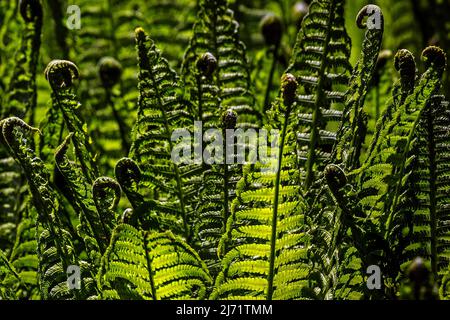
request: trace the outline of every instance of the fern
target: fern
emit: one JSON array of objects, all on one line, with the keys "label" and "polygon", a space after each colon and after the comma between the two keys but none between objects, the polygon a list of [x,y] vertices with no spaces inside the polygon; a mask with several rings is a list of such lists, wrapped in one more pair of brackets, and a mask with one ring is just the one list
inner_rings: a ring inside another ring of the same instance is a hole
[{"label": "fern", "polygon": [[78,230],[82,238],[84,238],[86,247],[88,251],[88,255],[93,262],[100,259],[100,254],[104,252],[109,241],[110,231],[105,227],[104,222],[105,217],[103,217],[96,211],[95,200],[92,190],[92,183],[84,174],[81,167],[76,162],[70,161],[67,155],[67,151],[70,145],[70,140],[75,136],[71,133],[58,148],[55,153],[55,161],[59,171],[62,175],[66,184],[66,188],[70,194],[69,201],[76,211],[80,213],[79,219],[81,223]]},{"label": "fern", "polygon": [[[202,184],[199,189],[198,199],[198,203],[195,209],[197,217],[194,225],[197,243],[198,247],[198,251],[207,264],[212,275],[216,275],[219,270],[218,253],[218,248],[219,242],[226,229],[227,222],[231,214],[232,203],[236,196],[236,186],[239,180],[242,176],[242,164],[228,164],[225,160],[223,164],[214,164],[204,171],[202,178]],[[223,136],[226,136],[226,130],[231,130],[236,128],[238,115],[230,109],[222,115],[221,124]],[[233,143],[233,150],[228,150],[227,142],[223,141],[223,149],[226,154],[233,153],[239,142]]]},{"label": "fern", "polygon": [[202,299],[206,297],[208,287],[211,283],[211,279],[205,266],[193,249],[188,246],[184,241],[173,236],[170,232],[162,233],[154,233],[136,229],[130,225],[120,224],[114,231],[111,243],[102,261],[102,269],[98,278],[99,286],[102,291],[102,297],[106,299],[143,299],[150,300],[185,299]]},{"label": "fern", "polygon": [[448,169],[446,165],[448,136],[446,128],[449,120],[448,103],[444,101],[442,96],[435,96],[430,100],[421,117],[416,135],[417,143],[411,153],[416,157],[413,163],[408,187],[417,192],[411,196],[412,201],[406,203],[410,205],[409,211],[404,219],[408,229],[401,232],[408,234],[404,250],[404,257],[412,260],[415,256],[420,256],[430,261],[432,273],[436,279],[443,276],[448,269],[449,263],[449,254],[448,241],[449,233],[448,226],[448,198],[446,189],[448,185]]},{"label": "fern", "polygon": [[322,163],[330,157],[331,150],[336,140],[336,133],[332,132],[329,123],[339,121],[342,116],[337,104],[344,102],[345,86],[348,81],[351,68],[349,63],[350,49],[350,40],[345,30],[343,11],[344,1],[334,0],[316,0],[311,3],[308,15],[303,19],[302,26],[297,36],[297,40],[288,70],[296,76],[300,84],[297,100],[299,107],[299,128],[298,139],[304,146],[300,151],[300,159],[304,164],[305,172],[303,188],[307,191],[315,179],[314,174],[316,165],[319,172],[323,169]]},{"label": "fern", "polygon": [[38,273],[39,260],[36,253],[37,247],[37,242],[35,236],[39,232],[36,225],[37,214],[36,210],[32,205],[29,201],[26,212],[22,218],[20,223],[17,227],[17,233],[14,245],[9,260],[16,270],[20,279],[15,288],[16,295],[21,298],[29,297],[32,299],[38,299],[39,295],[38,278]]},{"label": "fern", "polygon": [[307,237],[303,231],[303,217],[305,206],[298,185],[294,183],[299,179],[296,168],[295,144],[292,122],[295,115],[294,102],[297,86],[296,78],[287,73],[282,80],[283,100],[276,103],[273,110],[280,110],[280,118],[273,119],[281,124],[281,135],[278,149],[270,152],[277,152],[275,171],[272,163],[265,164],[257,163],[254,167],[250,165],[244,169],[244,175],[238,184],[237,193],[227,225],[227,231],[221,244],[221,249],[226,251],[222,261],[222,270],[216,280],[215,289],[212,295],[212,299],[293,299],[307,296],[307,268],[305,244]]},{"label": "fern", "polygon": [[198,19],[193,28],[194,33],[183,61],[182,73],[184,82],[188,84],[196,82],[190,78],[195,74],[193,71],[197,59],[205,52],[210,52],[217,60],[218,68],[215,70],[214,75],[216,85],[219,89],[219,95],[224,110],[230,109],[236,112],[239,117],[238,122],[241,126],[254,127],[257,123],[260,116],[254,107],[254,99],[251,93],[250,80],[250,74],[246,65],[247,59],[245,55],[244,45],[239,41],[238,30],[238,24],[233,18],[233,12],[228,9],[226,1],[222,0],[202,0],[200,3],[200,10]]},{"label": "fern", "polygon": [[[349,82],[349,89],[346,94],[346,99],[344,112],[340,130],[338,136],[339,143],[336,148],[336,160],[345,162],[347,168],[357,168],[359,165],[359,160],[367,129],[365,122],[366,112],[363,110],[365,99],[374,76],[378,53],[381,47],[382,37],[384,27],[383,22],[383,16],[380,8],[372,5],[364,7],[359,13],[357,19],[357,24],[359,28],[367,27],[367,29],[362,47],[362,55],[355,67]],[[380,16],[380,26],[367,26],[367,23],[363,25],[363,19],[370,14]]]},{"label": "fern", "polygon": [[200,172],[197,165],[183,165],[174,163],[170,158],[175,146],[171,139],[173,128],[192,128],[187,108],[183,102],[181,92],[181,87],[176,73],[170,69],[167,61],[162,57],[151,40],[147,37],[142,29],[136,29],[136,36],[140,68],[139,81],[140,96],[139,101],[138,118],[133,130],[133,142],[130,153],[130,157],[135,160],[143,172],[142,180],[147,186],[152,188],[156,187],[162,192],[159,196],[161,204],[167,207],[166,212],[170,209],[174,215],[182,219],[183,236],[190,240],[190,222],[192,218],[190,202],[193,198],[195,190],[189,180]]},{"label": "fern", "polygon": [[79,103],[72,91],[72,85],[74,80],[78,78],[79,74],[76,65],[69,61],[61,60],[54,60],[48,64],[45,71],[45,75],[53,91],[53,105],[58,108],[63,117],[65,125],[70,132],[73,132],[74,148],[75,155],[81,166],[84,176],[93,181],[99,174],[92,147],[92,141],[87,132],[86,124],[76,112],[79,107]]},{"label": "fern", "polygon": [[[63,228],[59,216],[60,207],[56,194],[48,180],[49,175],[42,162],[27,145],[20,143],[26,140],[26,134],[37,129],[30,127],[20,119],[12,117],[5,120],[2,124],[2,132],[16,159],[21,165],[27,178],[33,197],[33,201],[39,214],[38,223],[43,227],[43,231],[38,235],[38,242],[37,249],[39,260],[39,270],[41,295],[44,299],[48,298],[57,299],[86,297],[94,293],[92,278],[88,277],[89,267],[85,262],[78,260],[68,231]],[[76,290],[71,292],[67,285],[66,269],[71,265],[82,266],[83,274],[87,276],[82,281],[80,293]]]}]

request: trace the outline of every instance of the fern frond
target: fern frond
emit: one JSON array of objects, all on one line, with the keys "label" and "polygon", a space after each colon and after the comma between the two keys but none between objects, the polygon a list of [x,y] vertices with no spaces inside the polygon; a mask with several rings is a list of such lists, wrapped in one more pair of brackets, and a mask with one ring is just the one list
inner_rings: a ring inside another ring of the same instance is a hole
[{"label": "fern frond", "polygon": [[[296,76],[300,85],[298,92],[297,102],[300,110],[299,123],[299,144],[303,146],[300,150],[300,161],[304,163],[305,173],[303,188],[307,190],[315,179],[314,172],[323,170],[323,161],[329,158],[332,148],[336,141],[336,135],[331,130],[330,125],[332,121],[322,115],[330,110],[340,111],[339,104],[343,104],[345,97],[345,88],[348,82],[351,68],[349,61],[350,53],[350,41],[345,28],[343,9],[345,1],[339,0],[315,0],[310,4],[309,12],[302,22],[302,27],[299,31],[288,71]],[[302,114],[312,114],[311,120],[305,119]]]},{"label": "fern frond", "polygon": [[[349,88],[346,94],[346,99],[341,126],[337,136],[338,143],[334,152],[337,161],[345,162],[346,168],[351,169],[359,167],[359,160],[367,129],[364,125],[364,118],[367,112],[363,109],[366,96],[370,87],[376,69],[377,61],[382,42],[382,38],[384,27],[383,15],[379,7],[372,5],[367,5],[359,13],[356,21],[359,28],[367,28],[362,46],[362,51],[361,56],[354,69],[349,82]],[[363,23],[363,19],[369,16],[375,16],[379,17],[379,26],[371,25],[367,23]]]},{"label": "fern frond", "polygon": [[[226,225],[231,213],[232,203],[236,196],[236,185],[242,176],[242,164],[230,164],[224,161],[224,164],[213,164],[204,172],[201,180],[202,184],[199,189],[198,203],[195,208],[196,214],[196,219],[194,222],[194,227],[199,253],[202,258],[207,264],[211,274],[215,276],[219,270],[219,265],[218,248],[219,242],[226,230]],[[228,110],[222,115],[221,120],[222,133],[226,137],[226,131],[235,129],[238,116],[234,111]],[[230,146],[223,140],[223,149],[225,154],[234,153],[239,142],[234,142],[231,146],[234,150],[228,150]]]},{"label": "fern frond", "polygon": [[92,145],[93,143],[87,131],[87,125],[82,119],[79,113],[80,104],[72,92],[72,87],[74,80],[78,79],[79,73],[77,66],[72,62],[64,60],[53,60],[47,66],[45,70],[45,76],[52,88],[53,106],[56,106],[63,117],[65,125],[70,132],[73,132],[74,150],[75,155],[81,166],[83,174],[90,182],[94,181],[99,175],[94,153]]},{"label": "fern frond", "polygon": [[[189,164],[178,164],[172,161],[172,153],[175,147],[175,142],[171,140],[174,129],[185,129],[192,133],[192,118],[188,112],[187,102],[183,100],[181,93],[181,85],[177,75],[169,66],[168,62],[163,58],[151,39],[149,39],[142,28],[137,28],[136,33],[136,38],[139,57],[139,87],[140,91],[138,117],[133,130],[133,141],[129,157],[136,161],[142,172],[142,183],[151,188],[157,187],[160,193],[155,200],[160,200],[160,204],[167,207],[166,211],[171,210],[173,215],[179,217],[183,226],[183,234],[188,240],[190,236],[190,222],[192,218],[190,202],[194,200],[196,189],[189,181],[201,172],[201,166],[189,163],[191,159],[187,159]],[[188,148],[192,147],[190,142]]]},{"label": "fern frond", "polygon": [[20,280],[20,277],[15,269],[8,260],[8,259],[1,249],[0,252],[0,299],[12,300],[17,298],[15,292],[13,288],[13,284]]},{"label": "fern frond", "polygon": [[430,101],[423,112],[417,130],[416,137],[417,141],[410,153],[415,157],[410,168],[411,172],[406,183],[408,188],[398,206],[402,209],[397,215],[397,224],[403,227],[396,232],[403,234],[404,239],[402,256],[404,264],[418,256],[430,261],[432,273],[436,279],[442,278],[448,269],[450,260],[450,248],[448,242],[450,236],[449,219],[450,198],[448,196],[448,189],[450,185],[450,170],[446,163],[448,159],[448,142],[450,137],[446,128],[450,125],[450,116],[448,104],[442,96],[434,96]]},{"label": "fern frond", "polygon": [[93,263],[98,262],[102,253],[104,253],[109,242],[110,233],[103,223],[104,219],[96,209],[96,203],[100,199],[95,199],[93,193],[92,184],[84,174],[80,165],[69,159],[67,152],[70,146],[70,142],[74,136],[71,132],[55,152],[55,161],[59,171],[62,175],[68,191],[67,197],[70,203],[79,214],[80,225],[77,227],[81,237],[84,238],[88,255]]},{"label": "fern frond", "polygon": [[16,270],[21,280],[15,288],[16,292],[19,297],[26,297],[30,299],[36,299],[39,297],[38,276],[38,266],[39,260],[37,254],[37,247],[36,234],[43,231],[38,229],[36,225],[38,214],[31,202],[29,202],[25,213],[17,227],[16,237],[13,249],[12,250],[9,259]]},{"label": "fern frond", "polygon": [[23,118],[27,115],[27,119],[30,123],[34,123],[34,112],[37,104],[36,81],[36,70],[38,63],[41,41],[41,32],[43,20],[43,9],[39,0],[25,0],[20,2],[19,8],[22,17],[25,22],[25,29],[22,34],[22,42],[20,47],[15,56],[15,65],[8,91],[9,95],[1,113],[1,118],[15,116]]},{"label": "fern frond", "polygon": [[[392,206],[396,206],[406,172],[405,169],[412,160],[408,155],[414,143],[414,133],[423,110],[440,85],[440,80],[445,64],[445,55],[438,49],[431,47],[424,50],[424,58],[431,59],[428,64],[428,69],[422,76],[419,83],[414,90],[394,112],[391,119],[384,127],[378,138],[373,137],[379,141],[361,169],[360,187],[362,191],[361,205],[371,218],[376,219],[381,218],[381,224],[388,235],[391,230],[392,217]],[[392,111],[388,109],[386,113]]]}]

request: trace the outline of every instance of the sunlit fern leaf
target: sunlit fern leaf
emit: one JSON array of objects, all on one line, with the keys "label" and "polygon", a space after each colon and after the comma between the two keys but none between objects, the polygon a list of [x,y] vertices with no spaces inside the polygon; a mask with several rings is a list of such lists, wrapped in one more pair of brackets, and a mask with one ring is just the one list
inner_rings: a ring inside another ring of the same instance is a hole
[{"label": "sunlit fern leaf", "polygon": [[308,267],[306,259],[306,250],[307,236],[304,232],[304,215],[306,207],[301,194],[296,159],[296,149],[295,132],[292,127],[296,117],[294,100],[296,95],[297,83],[293,75],[287,74],[282,79],[283,100],[278,100],[274,106],[274,118],[271,122],[272,128],[281,130],[278,148],[267,148],[277,156],[271,161],[263,161],[245,167],[243,177],[238,183],[236,198],[232,205],[232,211],[227,224],[227,231],[220,244],[219,255],[223,251],[222,270],[216,279],[215,287],[211,297],[217,299],[295,299],[314,296],[307,290],[308,282]]},{"label": "sunlit fern leaf", "polygon": [[45,69],[45,75],[52,89],[53,106],[56,106],[63,117],[65,125],[70,132],[73,132],[74,150],[74,154],[82,169],[83,175],[91,182],[95,180],[99,175],[92,144],[94,144],[87,131],[87,125],[80,115],[80,104],[77,100],[72,88],[73,82],[79,75],[78,68],[72,62],[64,60],[52,60]]},{"label": "sunlit fern leaf", "polygon": [[128,223],[133,226],[141,228],[145,230],[160,231],[170,230],[175,234],[183,234],[183,225],[179,223],[177,216],[173,214],[176,208],[167,205],[167,203],[151,199],[146,196],[146,184],[141,180],[142,174],[140,169],[134,160],[127,158],[122,158],[116,165],[115,172],[116,178],[131,204],[133,209],[129,212]]},{"label": "sunlit fern leaf", "polygon": [[200,3],[200,9],[197,20],[193,28],[193,35],[183,61],[182,73],[184,81],[188,85],[196,82],[191,79],[195,74],[196,62],[199,57],[206,52],[210,52],[217,60],[218,66],[214,73],[214,76],[224,110],[231,109],[238,114],[240,126],[249,127],[254,127],[258,125],[259,114],[254,107],[255,102],[251,90],[250,73],[248,69],[244,44],[239,40],[238,29],[238,23],[234,20],[232,11],[228,8],[227,1],[223,0],[202,0]]},{"label": "sunlit fern leaf", "polygon": [[413,92],[415,86],[416,76],[416,64],[412,53],[405,49],[403,49],[398,51],[395,56],[394,65],[400,76],[398,80],[394,82],[391,93],[386,102],[386,106],[384,111],[377,121],[374,133],[366,154],[366,159],[370,158],[374,152],[380,139],[382,132],[384,132],[386,126],[391,122],[396,111],[405,101],[408,96]]},{"label": "sunlit fern leaf", "polygon": [[398,207],[405,207],[397,215],[398,224],[403,222],[402,228],[396,232],[403,234],[404,240],[403,258],[405,263],[411,261],[418,256],[430,261],[431,265],[431,270],[436,279],[440,278],[448,271],[450,259],[450,249],[449,245],[450,235],[450,199],[448,195],[448,189],[450,185],[450,169],[448,165],[449,153],[449,143],[450,136],[448,129],[450,122],[450,112],[448,104],[442,96],[434,96],[423,111],[416,133],[417,140],[410,154],[416,156],[411,166],[407,184],[408,189]]},{"label": "sunlit fern leaf", "polygon": [[[34,204],[39,215],[37,224],[44,229],[37,237],[38,242],[37,249],[39,260],[39,278],[41,297],[45,299],[61,299],[86,298],[95,294],[95,285],[90,274],[90,266],[78,259],[77,254],[74,250],[71,234],[63,226],[60,215],[61,209],[57,195],[49,180],[49,174],[43,163],[29,146],[30,133],[38,130],[29,126],[19,118],[13,117],[2,121],[2,133],[10,148],[14,157],[20,164],[28,181]],[[70,265],[79,266],[82,272],[81,290],[69,290],[66,271]]]},{"label": "sunlit fern leaf", "polygon": [[[144,4],[141,11],[145,12],[143,19],[153,38],[161,47],[161,49],[173,67],[177,67],[181,65],[182,59],[185,49],[188,45],[192,32],[192,27],[195,22],[197,3],[189,0],[162,0],[160,1],[150,1]],[[179,12],[183,12],[182,16]]]},{"label": "sunlit fern leaf", "polygon": [[38,273],[37,273],[39,260],[37,254],[37,247],[36,234],[42,231],[36,229],[37,212],[31,202],[29,202],[25,213],[22,218],[20,223],[17,228],[15,243],[10,255],[9,259],[19,275],[21,281],[17,282],[15,287],[17,296],[22,298],[37,299],[39,298]]},{"label": "sunlit fern leaf", "polygon": [[[305,195],[305,199],[309,204],[308,211],[305,215],[305,223],[309,237],[307,258],[310,262],[309,285],[315,292],[315,298],[320,300],[343,299],[359,299],[363,297],[364,291],[360,253],[354,246],[354,240],[351,234],[351,225],[343,218],[345,214],[327,184],[327,176],[330,170],[326,166],[325,173],[321,173]],[[351,188],[350,184],[343,183],[346,191]],[[332,168],[340,168],[332,164]]]},{"label": "sunlit fern leaf", "polygon": [[110,238],[110,232],[103,222],[106,217],[102,217],[96,209],[96,200],[94,197],[92,183],[84,174],[80,165],[75,162],[70,160],[67,154],[73,134],[71,133],[56,150],[55,155],[55,161],[59,171],[64,178],[64,182],[68,191],[70,196],[66,196],[73,207],[79,214],[80,225],[78,227],[78,231],[84,240],[88,255],[93,263],[99,263],[100,258],[106,249]]},{"label": "sunlit fern leaf", "polygon": [[7,102],[4,106],[1,114],[2,118],[12,116],[16,116],[22,118],[27,114],[27,120],[33,123],[34,119],[34,113],[37,101],[36,86],[36,70],[40,51],[42,22],[43,16],[42,7],[39,0],[22,0],[19,6],[20,12],[25,23],[25,29],[22,34],[22,41],[21,46],[16,53],[14,71],[9,85]]},{"label": "sunlit fern leaf", "polygon": [[386,30],[385,44],[386,48],[395,51],[406,48],[412,52],[415,57],[419,57],[420,51],[426,43],[423,43],[423,37],[421,28],[418,17],[416,15],[414,8],[414,1],[406,0],[398,0],[394,2],[387,0],[377,0],[376,3],[382,8],[386,15],[386,25],[390,26]]},{"label": "sunlit fern leaf", "polygon": [[[5,101],[0,101],[0,119],[12,116],[16,116],[24,119],[28,119],[33,124],[36,105],[36,70],[40,51],[42,20],[42,7],[39,0],[24,0],[19,3],[18,8],[25,25],[21,39],[21,44],[14,56],[14,64],[10,82],[8,87]],[[6,146],[1,143],[2,139],[0,139],[0,180],[0,248],[6,249],[6,243],[10,244],[14,237],[14,231],[27,202],[27,188],[24,184],[25,179],[22,177],[20,167],[15,163],[13,159],[8,157]]]},{"label": "sunlit fern leaf", "polygon": [[[148,187],[157,189],[158,193],[154,197],[161,205],[166,207],[165,212],[172,211],[171,215],[176,216],[181,220],[184,235],[188,240],[190,236],[190,222],[193,217],[190,203],[195,200],[196,186],[189,182],[201,173],[202,167],[194,163],[189,155],[187,159],[180,158],[181,162],[173,162],[172,157],[176,146],[187,143],[186,147],[191,150],[192,117],[189,113],[189,107],[188,102],[184,100],[181,91],[182,87],[177,75],[169,66],[167,61],[163,58],[153,42],[145,33],[142,28],[137,28],[136,33],[137,48],[139,56],[139,85],[140,95],[138,105],[138,114],[137,121],[133,129],[133,141],[129,157],[136,161],[142,172],[141,182]],[[189,141],[171,141],[175,129],[187,130]]]},{"label": "sunlit fern leaf", "polygon": [[50,172],[53,172],[55,166],[52,160],[56,149],[62,142],[64,138],[65,128],[64,120],[63,116],[58,107],[55,100],[53,100],[51,105],[46,112],[46,115],[39,127],[42,133],[37,146],[37,152],[39,156],[46,164]]},{"label": "sunlit fern leaf", "polygon": [[299,158],[304,163],[305,173],[303,186],[306,191],[315,179],[314,172],[323,170],[323,162],[329,158],[332,148],[336,141],[336,133],[330,123],[336,122],[336,117],[327,115],[338,113],[345,98],[345,92],[351,69],[349,61],[350,53],[350,40],[346,32],[343,12],[344,0],[315,0],[310,4],[308,15],[303,19],[301,28],[298,34],[288,72],[293,73],[298,79],[300,86],[297,99],[300,111],[298,116],[300,125],[298,139],[300,144],[304,146],[300,151]]},{"label": "sunlit fern leaf", "polygon": [[230,145],[226,139],[227,130],[234,130],[237,124],[237,114],[231,110],[224,112],[221,118],[221,125],[223,138],[222,145],[224,154],[228,155],[233,154],[233,163],[230,163],[229,158],[222,159],[223,163],[212,163],[204,172],[201,180],[202,184],[199,187],[198,202],[195,208],[196,214],[196,219],[194,222],[194,231],[197,249],[201,257],[207,264],[211,274],[215,276],[220,269],[220,264],[217,250],[219,242],[226,230],[227,222],[230,216],[232,203],[236,196],[236,184],[242,176],[242,163],[236,163],[235,150],[242,146],[242,141],[235,141]]},{"label": "sunlit fern leaf", "polygon": [[[379,7],[372,5],[364,7],[359,13],[356,21],[359,28],[367,28],[362,46],[362,51],[361,56],[354,69],[349,82],[349,88],[347,92],[343,117],[340,129],[337,136],[338,142],[336,146],[335,155],[337,161],[342,161],[349,170],[359,167],[359,160],[367,129],[366,125],[364,121],[367,113],[364,109],[365,99],[371,84],[376,68],[377,61],[382,42],[382,38],[384,27],[383,15]],[[370,19],[374,14],[380,18],[378,27],[371,20],[371,24],[367,21],[363,23],[364,18]]]},{"label": "sunlit fern leaf", "polygon": [[427,61],[427,71],[423,74],[414,90],[394,112],[390,121],[383,128],[373,152],[358,171],[361,171],[359,188],[361,189],[361,199],[360,203],[371,219],[378,219],[383,233],[388,237],[392,229],[392,224],[397,204],[401,195],[405,178],[408,174],[406,169],[415,156],[408,154],[416,141],[414,134],[423,111],[433,95],[439,90],[442,73],[445,67],[445,55],[440,48],[430,47],[423,51],[423,56]]},{"label": "sunlit fern leaf", "polygon": [[182,240],[174,236],[170,232],[162,233],[155,233],[137,229],[127,224],[121,224],[114,230],[110,246],[102,259],[102,269],[98,276],[98,281],[102,299],[134,299],[157,300],[180,299],[206,299],[207,291],[212,282],[205,265],[200,259],[195,251]]},{"label": "sunlit fern leaf", "polygon": [[367,110],[368,118],[366,140],[363,152],[366,152],[371,141],[371,137],[375,134],[377,123],[384,111],[386,107],[392,91],[395,81],[392,80],[396,78],[397,74],[394,67],[393,61],[394,55],[391,50],[382,50],[379,54],[371,84],[365,100],[365,109]]},{"label": "sunlit fern leaf", "polygon": [[310,238],[308,250],[308,258],[311,262],[311,269],[309,277],[310,281],[310,286],[313,287],[316,293],[316,298],[328,300],[334,298],[336,288],[339,277],[338,270],[340,259],[340,253],[345,251],[345,242],[342,238],[343,229],[339,220],[339,212],[324,181],[324,177],[319,177],[316,181],[305,195],[305,199],[310,199],[310,203],[307,214],[305,216],[305,223],[308,227],[308,234]]}]

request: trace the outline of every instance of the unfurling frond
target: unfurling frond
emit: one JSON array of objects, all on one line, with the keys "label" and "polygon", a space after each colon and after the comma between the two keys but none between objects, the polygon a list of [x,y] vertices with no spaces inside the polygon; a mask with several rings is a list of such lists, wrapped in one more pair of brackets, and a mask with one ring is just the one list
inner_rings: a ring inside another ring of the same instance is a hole
[{"label": "unfurling frond", "polygon": [[140,299],[151,300],[188,299],[202,299],[206,298],[208,288],[212,282],[205,265],[200,259],[195,251],[182,240],[174,236],[170,232],[162,233],[155,233],[139,230],[127,224],[121,224],[114,230],[111,243],[103,259],[101,271],[98,278],[99,286],[102,291],[102,298],[109,299]]}]

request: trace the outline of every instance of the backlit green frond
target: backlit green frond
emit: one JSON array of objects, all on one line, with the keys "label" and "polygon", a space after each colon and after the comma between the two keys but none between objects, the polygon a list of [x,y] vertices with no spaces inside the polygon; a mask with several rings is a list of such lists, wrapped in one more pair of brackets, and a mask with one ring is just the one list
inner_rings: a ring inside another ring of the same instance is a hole
[{"label": "backlit green frond", "polygon": [[404,230],[397,230],[405,236],[404,253],[405,262],[419,256],[430,261],[432,272],[436,278],[441,277],[448,271],[450,259],[450,249],[449,245],[450,233],[450,200],[448,189],[450,185],[450,169],[446,163],[449,156],[448,147],[450,136],[448,130],[450,123],[450,113],[448,104],[442,96],[434,96],[422,113],[416,134],[417,141],[411,153],[415,157],[407,183],[409,190],[414,190],[414,194],[408,193],[409,201],[405,198],[398,206],[405,206],[404,212],[398,218],[403,220]]},{"label": "backlit green frond", "polygon": [[80,104],[76,99],[75,95],[72,90],[73,81],[77,79],[79,75],[78,68],[72,62],[63,60],[52,60],[45,69],[45,75],[53,91],[52,95],[53,101],[52,107],[57,107],[63,117],[65,125],[70,132],[73,132],[74,150],[74,154],[82,169],[83,174],[91,183],[99,174],[92,147],[92,141],[87,131],[87,126],[79,114]]},{"label": "backlit green frond", "polygon": [[267,148],[276,154],[275,159],[246,166],[244,170],[243,178],[238,182],[236,198],[232,205],[232,212],[228,220],[227,229],[219,248],[223,253],[222,270],[216,280],[215,289],[212,295],[212,299],[297,299],[307,296],[308,268],[306,258],[306,248],[307,236],[304,232],[304,220],[305,206],[298,183],[299,179],[295,154],[295,132],[292,128],[296,115],[294,111],[297,83],[294,75],[286,74],[282,80],[283,100],[278,100],[273,109],[279,111],[278,118],[273,119],[273,128],[281,129],[277,148]]},{"label": "backlit green frond", "polygon": [[[142,28],[137,28],[136,33],[136,38],[139,57],[139,88],[140,92],[138,114],[138,118],[133,130],[133,142],[129,156],[135,161],[142,171],[142,181],[147,187],[159,189],[159,193],[155,196],[155,200],[159,200],[162,205],[167,207],[166,211],[170,210],[172,215],[176,216],[180,219],[183,226],[183,234],[188,240],[190,237],[190,222],[192,218],[190,202],[194,200],[196,190],[194,185],[188,182],[201,172],[201,166],[195,164],[189,156],[185,159],[181,158],[179,162],[173,161],[173,153],[177,152],[175,147],[182,143],[191,151],[192,116],[188,113],[189,108],[181,93],[181,84],[175,72],[171,69],[154,44],[147,36]],[[186,130],[189,135],[188,143],[184,137],[181,142],[173,139],[175,129]]]},{"label": "backlit green frond", "polygon": [[34,112],[37,104],[36,81],[36,72],[39,56],[41,41],[41,31],[42,27],[43,11],[40,0],[24,0],[20,2],[20,12],[22,17],[25,22],[25,29],[22,34],[22,41],[20,49],[16,53],[14,71],[12,75],[8,90],[9,95],[4,107],[0,111],[1,118],[12,116],[24,118],[27,113],[27,119],[33,124],[34,118]]},{"label": "backlit green frond", "polygon": [[136,229],[128,224],[121,224],[114,230],[111,243],[103,259],[101,271],[98,278],[99,285],[104,299],[140,299],[151,300],[186,299],[204,299],[207,294],[207,290],[211,283],[211,279],[205,266],[193,249],[188,246],[183,240],[173,236],[171,232],[161,233],[154,233]]},{"label": "backlit green frond", "polygon": [[17,229],[15,242],[9,259],[16,270],[21,280],[21,281],[16,282],[15,290],[18,297],[30,297],[30,299],[39,299],[38,274],[38,266],[39,260],[37,254],[37,246],[36,235],[43,230],[37,230],[36,226],[37,212],[30,201]]},{"label": "backlit green frond", "polygon": [[93,195],[92,188],[92,184],[84,174],[81,166],[75,162],[70,160],[67,153],[74,135],[71,133],[58,148],[55,153],[55,161],[58,169],[64,179],[64,183],[67,189],[67,193],[66,197],[79,215],[80,224],[78,227],[78,231],[84,240],[88,255],[93,263],[99,263],[100,256],[105,250],[109,242],[110,232],[102,222],[104,218],[96,211],[96,200]]},{"label": "backlit green frond", "polygon": [[227,1],[223,0],[202,0],[200,3],[200,11],[196,22],[193,28],[194,33],[183,61],[182,73],[185,83],[190,84],[195,82],[192,78],[195,74],[196,63],[198,58],[206,52],[210,52],[217,60],[217,67],[213,75],[216,85],[219,89],[219,96],[221,99],[224,110],[230,109],[238,113],[240,126],[253,127],[258,123],[259,114],[254,107],[254,98],[251,92],[250,75],[247,64],[247,60],[245,52],[245,47],[239,39],[238,28],[238,24],[234,18],[233,12],[228,7]]},{"label": "backlit green frond", "polygon": [[[232,203],[236,196],[236,184],[242,176],[242,164],[236,163],[231,164],[227,159],[223,159],[223,163],[213,164],[203,173],[202,180],[202,184],[199,189],[198,203],[195,208],[196,214],[196,219],[194,223],[194,228],[199,254],[207,264],[213,277],[220,269],[220,264],[217,250],[219,242],[226,230],[227,222],[230,216]],[[236,149],[242,146],[242,141],[234,141],[230,147],[226,140],[227,130],[234,130],[237,124],[237,115],[233,110],[228,110],[222,115],[221,122],[223,138],[222,144],[225,155],[234,154]],[[231,146],[234,150],[229,150]]]},{"label": "backlit green frond", "polygon": [[13,284],[20,281],[20,277],[15,269],[8,260],[6,256],[2,250],[0,250],[0,299],[9,300],[17,299],[16,295],[13,289]]}]

